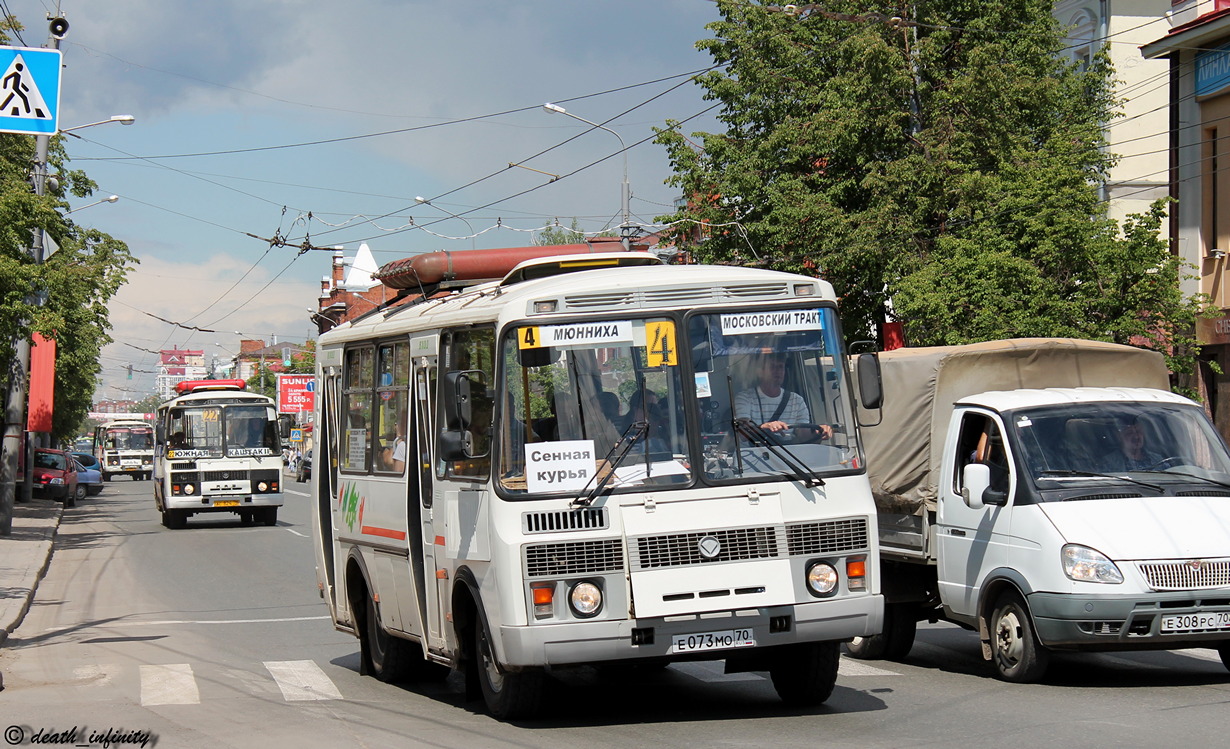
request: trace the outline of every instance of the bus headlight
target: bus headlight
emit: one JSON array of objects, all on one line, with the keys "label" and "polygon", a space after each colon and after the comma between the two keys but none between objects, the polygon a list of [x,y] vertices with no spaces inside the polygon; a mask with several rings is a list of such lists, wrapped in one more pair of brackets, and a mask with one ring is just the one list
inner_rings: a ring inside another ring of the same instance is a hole
[{"label": "bus headlight", "polygon": [[267,492],[269,488],[268,483],[262,481],[257,484],[257,488],[259,492]]},{"label": "bus headlight", "polygon": [[837,589],[839,582],[838,571],[829,562],[819,561],[812,564],[807,570],[806,581],[811,594],[821,597],[831,596]]},{"label": "bus headlight", "polygon": [[194,485],[190,484],[185,484],[183,488],[184,494],[188,495],[192,495],[195,490]]},{"label": "bus headlight", "polygon": [[602,609],[602,592],[597,584],[587,581],[581,581],[572,586],[569,596],[569,603],[574,613],[579,617],[586,618],[594,616]]}]

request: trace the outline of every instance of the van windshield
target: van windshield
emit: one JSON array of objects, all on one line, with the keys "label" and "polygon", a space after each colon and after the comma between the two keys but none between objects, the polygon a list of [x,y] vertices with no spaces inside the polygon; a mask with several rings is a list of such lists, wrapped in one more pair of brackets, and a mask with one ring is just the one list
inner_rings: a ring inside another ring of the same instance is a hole
[{"label": "van windshield", "polygon": [[1038,489],[1048,489],[1101,480],[1105,476],[1130,476],[1152,483],[1195,478],[1222,483],[1230,482],[1230,456],[1213,426],[1198,407],[1177,404],[1126,402],[1073,403],[1071,404],[1010,412],[1007,420],[1022,450],[1024,463]]}]

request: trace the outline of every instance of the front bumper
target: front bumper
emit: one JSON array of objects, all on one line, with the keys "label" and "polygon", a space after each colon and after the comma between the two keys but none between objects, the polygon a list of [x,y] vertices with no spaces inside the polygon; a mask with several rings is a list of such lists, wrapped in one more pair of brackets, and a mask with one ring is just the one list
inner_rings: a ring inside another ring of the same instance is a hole
[{"label": "front bumper", "polygon": [[[794,605],[681,617],[592,621],[561,624],[500,627],[499,636],[503,650],[502,662],[512,667],[555,666],[644,659],[713,660],[765,647],[822,641],[837,641],[880,633],[883,621],[883,598],[879,594],[854,597]],[[670,652],[673,636],[735,629],[751,627],[757,647],[714,650],[676,654]]]},{"label": "front bumper", "polygon": [[1218,640],[1230,640],[1230,629],[1183,632],[1162,632],[1163,616],[1202,613],[1230,612],[1230,590],[1214,590],[1083,596],[1048,593],[1033,593],[1028,599],[1039,641],[1048,648],[1078,650],[1130,650],[1169,649],[1207,645]]},{"label": "front bumper", "polygon": [[[262,507],[279,507],[283,505],[283,495],[280,493],[216,496],[165,496],[163,501],[165,509],[186,510],[194,512],[233,512]],[[238,504],[224,504],[229,502],[235,502]]]}]

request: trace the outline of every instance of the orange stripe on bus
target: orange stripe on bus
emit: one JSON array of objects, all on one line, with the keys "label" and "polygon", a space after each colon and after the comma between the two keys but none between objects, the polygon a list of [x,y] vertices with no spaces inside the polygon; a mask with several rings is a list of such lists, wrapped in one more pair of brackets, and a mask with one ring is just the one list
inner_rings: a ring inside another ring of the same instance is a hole
[{"label": "orange stripe on bus", "polygon": [[373,535],[390,538],[403,541],[406,537],[406,532],[383,528],[370,526],[361,526],[361,533],[367,535]]},{"label": "orange stripe on bus", "polygon": [[435,545],[440,546],[444,546],[446,543],[445,537],[441,536],[435,536]]}]

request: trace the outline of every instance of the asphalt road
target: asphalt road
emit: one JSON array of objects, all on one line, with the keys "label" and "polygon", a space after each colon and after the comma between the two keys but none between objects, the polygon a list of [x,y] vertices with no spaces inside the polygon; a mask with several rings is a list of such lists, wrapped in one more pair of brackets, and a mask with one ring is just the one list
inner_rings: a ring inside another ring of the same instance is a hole
[{"label": "asphalt road", "polygon": [[1056,656],[1046,684],[1010,686],[991,677],[972,634],[949,626],[925,626],[907,663],[843,661],[837,689],[827,705],[807,712],[783,708],[766,678],[755,674],[723,675],[718,664],[683,664],[653,673],[584,669],[560,675],[551,685],[552,719],[507,725],[486,717],[479,702],[466,702],[458,677],[431,686],[388,685],[358,675],[358,640],[333,630],[316,589],[305,486],[292,483],[276,527],[241,527],[236,516],[197,516],[180,532],[161,527],[148,483],[120,479],[64,516],[48,573],[24,622],[0,652],[4,689],[0,696],[0,725],[10,746],[54,736],[76,746],[103,746],[106,734],[161,747],[373,746],[494,747],[824,747],[978,746],[1023,741],[1035,746],[1212,746],[1224,743],[1225,707],[1230,700],[1230,675],[1213,652]]}]

